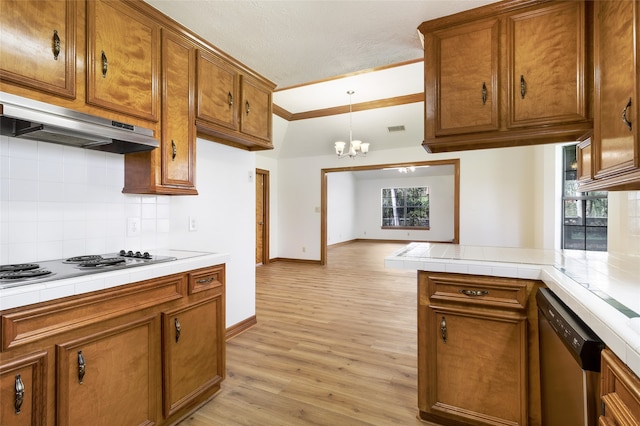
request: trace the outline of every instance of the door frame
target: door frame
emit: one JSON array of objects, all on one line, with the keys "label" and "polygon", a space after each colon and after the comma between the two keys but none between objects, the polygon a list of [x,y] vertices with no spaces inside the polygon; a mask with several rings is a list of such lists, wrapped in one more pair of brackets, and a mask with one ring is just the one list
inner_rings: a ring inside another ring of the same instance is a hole
[{"label": "door frame", "polygon": [[256,168],[255,173],[256,179],[263,179],[263,213],[262,217],[263,221],[262,234],[262,264],[264,265],[270,263],[269,253],[270,239],[269,241],[270,229],[270,211],[269,207],[270,199],[270,174],[269,170]]},{"label": "door frame", "polygon": [[388,168],[401,168],[399,167],[450,165],[454,165],[454,237],[451,243],[455,244],[459,244],[459,225],[460,217],[459,212],[460,200],[460,159],[450,159],[446,160],[440,160],[416,162],[371,165],[321,169],[321,212],[320,265],[326,265],[327,257],[327,192],[328,188],[327,173],[351,171],[352,172],[370,170],[376,170]]}]

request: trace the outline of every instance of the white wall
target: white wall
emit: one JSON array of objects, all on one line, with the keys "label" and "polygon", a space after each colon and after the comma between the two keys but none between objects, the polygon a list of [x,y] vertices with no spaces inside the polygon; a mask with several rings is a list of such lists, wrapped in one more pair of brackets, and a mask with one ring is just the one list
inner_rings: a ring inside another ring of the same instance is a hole
[{"label": "white wall", "polygon": [[[226,318],[228,327],[255,315],[255,153],[204,140],[197,139],[197,152],[196,186],[200,195],[173,197],[171,205],[171,221],[172,225],[170,247],[176,249],[230,253],[230,259],[226,271]],[[198,229],[194,232],[188,231],[189,215],[196,218]]]},{"label": "white wall", "polygon": [[[356,238],[373,239],[433,241],[452,241],[454,237],[454,196],[455,192],[454,177],[451,173],[451,175],[433,176],[418,178],[408,176],[393,178],[366,180],[368,179],[357,180],[356,189]],[[381,188],[398,187],[411,187],[428,186],[430,191],[429,199],[430,203],[430,230],[404,230],[381,229],[382,214],[381,209]]]},{"label": "white wall", "polygon": [[[281,159],[277,162],[278,180],[271,185],[277,187],[278,200],[271,199],[278,205],[279,216],[272,224],[271,232],[279,237],[278,247],[272,247],[271,257],[275,257],[320,260],[320,213],[315,210],[320,206],[321,169],[349,166],[343,161],[354,161],[357,166],[460,158],[460,244],[470,245],[553,248],[543,225],[553,219],[543,221],[538,215],[548,215],[551,209],[542,211],[539,201],[548,199],[548,191],[555,190],[535,180],[534,175],[544,176],[548,173],[554,173],[554,165],[544,161],[544,147],[526,147],[495,149],[441,154],[428,154],[418,143],[416,147],[383,151],[373,151],[365,158],[339,160],[334,155]],[[535,172],[538,163],[545,170]],[[543,159],[538,162],[534,160],[541,155]],[[331,152],[331,147],[329,143],[326,151]],[[306,247],[306,252],[302,252],[301,247]]]},{"label": "white wall", "polygon": [[609,204],[608,239],[608,251],[612,253],[622,253],[640,256],[640,191],[625,191],[621,192],[609,192],[608,198]]},{"label": "white wall", "polygon": [[352,240],[357,238],[356,223],[364,218],[357,211],[358,202],[357,198],[356,179],[351,172],[327,173],[327,244],[330,245]]}]

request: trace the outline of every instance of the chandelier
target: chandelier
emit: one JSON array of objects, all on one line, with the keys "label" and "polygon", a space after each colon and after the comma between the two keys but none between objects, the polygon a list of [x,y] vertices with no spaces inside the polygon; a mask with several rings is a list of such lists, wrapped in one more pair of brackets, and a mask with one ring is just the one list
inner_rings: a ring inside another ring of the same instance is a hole
[{"label": "chandelier", "polygon": [[349,116],[350,120],[349,137],[349,147],[347,152],[345,152],[346,143],[342,141],[337,141],[334,145],[336,153],[339,158],[349,157],[354,158],[358,156],[364,156],[368,153],[369,147],[369,143],[364,143],[359,140],[353,140],[352,133],[352,106],[351,97],[355,92],[351,90],[346,92],[349,96]]}]

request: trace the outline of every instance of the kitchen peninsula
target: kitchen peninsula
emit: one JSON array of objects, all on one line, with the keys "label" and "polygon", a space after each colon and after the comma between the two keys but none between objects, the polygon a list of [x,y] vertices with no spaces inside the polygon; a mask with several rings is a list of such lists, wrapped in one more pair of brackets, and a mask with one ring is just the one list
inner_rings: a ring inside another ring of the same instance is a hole
[{"label": "kitchen peninsula", "polygon": [[[507,377],[504,386],[511,386],[508,396],[511,402],[496,412],[501,414],[512,407],[517,407],[506,418],[518,424],[539,424],[533,400],[540,391],[536,389],[537,333],[537,312],[534,294],[538,287],[548,287],[601,338],[607,347],[629,369],[628,374],[635,382],[640,373],[640,266],[637,257],[600,252],[593,252],[469,246],[434,243],[412,243],[385,258],[385,267],[417,270],[419,291],[418,304],[419,362],[419,402],[421,413],[430,411],[430,404],[438,399],[434,392],[445,393],[444,399],[455,400],[446,390],[458,377],[469,388],[476,366],[481,372],[477,383],[491,383],[492,374],[497,383]],[[449,406],[440,405],[439,410],[475,418],[475,407],[463,410],[453,404]],[[447,359],[439,363],[434,375],[425,372],[436,368],[436,355]],[[488,404],[506,404],[497,397]],[[496,393],[496,389],[485,389],[486,394]],[[439,342],[440,348],[436,354],[434,342]],[[603,363],[603,384],[605,376],[607,365]]]}]

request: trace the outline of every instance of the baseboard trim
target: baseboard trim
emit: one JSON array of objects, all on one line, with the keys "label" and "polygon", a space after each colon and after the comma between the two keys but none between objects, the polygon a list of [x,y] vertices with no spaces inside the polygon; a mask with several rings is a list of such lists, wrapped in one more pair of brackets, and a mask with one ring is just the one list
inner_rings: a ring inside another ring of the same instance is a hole
[{"label": "baseboard trim", "polygon": [[257,317],[254,315],[242,321],[241,321],[226,329],[225,340],[227,341],[249,329],[256,325],[257,325]]},{"label": "baseboard trim", "polygon": [[307,264],[321,264],[319,260],[298,259],[290,258],[281,258],[277,257],[279,258],[274,258],[270,259],[270,263],[279,262],[279,261],[284,262],[304,263]]}]

